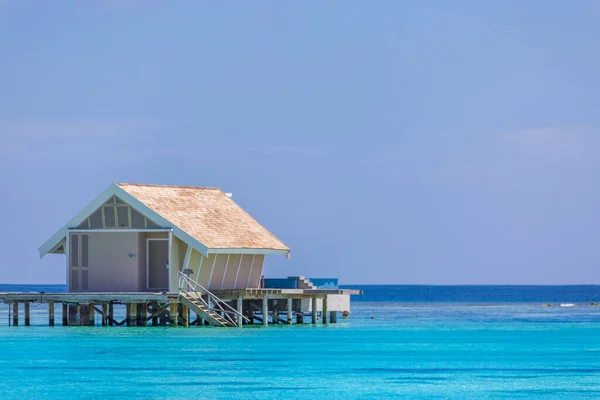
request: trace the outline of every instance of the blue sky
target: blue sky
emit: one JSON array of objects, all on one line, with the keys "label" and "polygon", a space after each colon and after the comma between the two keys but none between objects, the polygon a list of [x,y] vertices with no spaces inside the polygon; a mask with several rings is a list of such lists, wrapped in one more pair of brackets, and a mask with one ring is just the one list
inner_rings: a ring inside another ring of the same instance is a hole
[{"label": "blue sky", "polygon": [[600,283],[600,187],[600,96],[600,24],[600,3],[593,1],[430,1],[426,2],[380,1],[261,1],[245,2],[163,1],[51,1],[0,0],[0,169],[1,194],[0,283],[55,283],[64,281],[64,258],[50,255],[39,261],[36,248],[113,181],[217,186],[234,195],[234,199],[292,248],[292,258],[272,257],[267,261],[267,276],[301,275],[338,278],[344,283],[447,284],[557,284]]}]

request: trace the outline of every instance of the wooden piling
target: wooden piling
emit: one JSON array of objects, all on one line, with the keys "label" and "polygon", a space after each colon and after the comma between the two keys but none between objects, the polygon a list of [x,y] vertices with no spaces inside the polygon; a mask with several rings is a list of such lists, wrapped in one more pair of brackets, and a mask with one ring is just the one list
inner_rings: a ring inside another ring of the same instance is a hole
[{"label": "wooden piling", "polygon": [[317,299],[318,298],[314,297],[312,299],[312,324],[316,324],[317,322]]},{"label": "wooden piling", "polygon": [[173,303],[170,303],[169,320],[170,325],[173,326],[177,326],[177,303]]},{"label": "wooden piling", "polygon": [[156,313],[160,308],[159,304],[155,302],[153,302],[152,305],[152,316],[151,321],[152,326],[158,326],[159,324],[159,317]]},{"label": "wooden piling", "polygon": [[268,311],[268,298],[264,296],[262,306],[263,326],[268,326],[268,320],[269,316]]},{"label": "wooden piling", "polygon": [[111,301],[108,306],[108,322],[111,326],[113,324],[114,318],[114,305]]},{"label": "wooden piling", "polygon": [[147,324],[147,318],[148,304],[146,303],[138,303],[137,306],[137,326],[146,326]]},{"label": "wooden piling", "polygon": [[189,327],[189,308],[186,306],[182,304],[181,307],[182,325],[185,327]]},{"label": "wooden piling", "polygon": [[127,326],[136,326],[137,320],[136,322],[137,309],[137,305],[134,303],[128,303],[127,305],[126,303],[127,321]]},{"label": "wooden piling", "polygon": [[292,304],[293,300],[292,298],[288,298],[287,301],[287,324],[289,324],[291,325],[293,321],[292,320]]},{"label": "wooden piling", "polygon": [[68,307],[66,303],[62,303],[62,325],[64,326],[68,326]]},{"label": "wooden piling", "polygon": [[68,304],[68,314],[67,312],[68,318],[67,325],[70,326],[76,325],[77,313],[77,306],[73,304]]},{"label": "wooden piling", "polygon": [[30,326],[30,302],[26,302],[28,301],[24,302],[24,318],[25,326]]},{"label": "wooden piling", "polygon": [[242,298],[238,298],[236,301],[236,308],[238,313],[237,319],[238,327],[240,327],[240,329],[243,325],[243,317],[242,319],[243,311],[243,300]]},{"label": "wooden piling", "polygon": [[91,303],[87,306],[88,311],[87,314],[87,322],[88,326],[95,326],[95,310],[94,305],[95,304]]},{"label": "wooden piling", "polygon": [[85,318],[86,314],[86,306],[84,305],[78,305],[77,308],[77,314],[79,317],[80,326],[84,326],[87,325],[87,322]]},{"label": "wooden piling", "polygon": [[51,327],[55,326],[55,318],[54,311],[55,309],[54,304],[53,302],[49,302],[48,305],[48,310],[49,326]]},{"label": "wooden piling", "polygon": [[16,302],[14,303],[13,304],[13,326],[17,326],[19,325],[18,318],[18,303]]},{"label": "wooden piling", "polygon": [[132,305],[130,304],[126,304],[126,326],[131,326],[131,319],[130,321],[131,309]]},{"label": "wooden piling", "polygon": [[130,315],[132,326],[137,326],[137,309],[138,311],[137,303],[133,303],[135,304],[132,304],[130,309],[131,313],[131,317]]},{"label": "wooden piling", "polygon": [[325,296],[322,300],[322,323],[324,324],[328,324],[328,305],[327,296]]},{"label": "wooden piling", "polygon": [[108,319],[108,311],[109,307],[107,303],[105,302],[104,301],[101,305],[102,309],[102,326],[106,326],[109,324]]}]

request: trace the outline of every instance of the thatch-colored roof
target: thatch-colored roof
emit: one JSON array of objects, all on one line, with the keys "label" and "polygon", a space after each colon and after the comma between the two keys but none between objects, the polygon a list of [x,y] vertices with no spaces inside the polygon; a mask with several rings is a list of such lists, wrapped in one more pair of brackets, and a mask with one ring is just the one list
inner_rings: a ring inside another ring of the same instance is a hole
[{"label": "thatch-colored roof", "polygon": [[261,225],[238,205],[227,195],[218,188],[184,186],[151,185],[120,183],[118,186],[149,208],[209,248],[218,249],[246,248],[251,249],[288,250],[290,249]]}]

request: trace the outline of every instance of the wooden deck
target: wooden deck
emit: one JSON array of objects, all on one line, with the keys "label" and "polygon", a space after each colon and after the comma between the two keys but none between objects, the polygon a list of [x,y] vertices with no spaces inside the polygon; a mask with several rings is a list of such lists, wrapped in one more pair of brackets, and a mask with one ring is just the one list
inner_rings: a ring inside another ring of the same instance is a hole
[{"label": "wooden deck", "polygon": [[[18,326],[21,307],[25,326],[30,325],[30,303],[48,304],[48,326],[55,326],[55,303],[62,305],[62,325],[95,326],[98,322],[103,326],[136,326],[159,325],[181,326],[216,324],[215,320],[207,315],[202,315],[202,310],[196,309],[176,292],[110,292],[92,293],[1,292],[0,301],[9,305],[9,325]],[[313,325],[320,319],[324,324],[337,322],[337,311],[328,310],[328,296],[348,296],[355,295],[362,295],[362,290],[336,289],[236,289],[234,290],[216,290],[212,292],[227,309],[233,310],[238,326],[260,323],[261,325],[304,323],[304,317],[310,315]],[[125,307],[125,318],[118,322],[114,312],[116,306]],[[311,303],[311,310],[321,309],[320,312],[306,312],[307,301]],[[195,318],[191,318],[195,310]]]}]

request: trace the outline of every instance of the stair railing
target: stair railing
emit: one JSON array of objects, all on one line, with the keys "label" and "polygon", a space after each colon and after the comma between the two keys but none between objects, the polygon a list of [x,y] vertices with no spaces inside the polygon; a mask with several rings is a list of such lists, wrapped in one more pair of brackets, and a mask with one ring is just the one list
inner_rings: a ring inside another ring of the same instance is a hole
[{"label": "stair railing", "polygon": [[201,302],[202,305],[206,307],[209,312],[209,314],[213,312],[219,314],[221,314],[226,321],[234,326],[238,326],[238,316],[249,322],[249,319],[204,287],[190,279],[188,276],[181,272],[178,272],[179,278],[179,297],[183,294],[188,296]]}]

